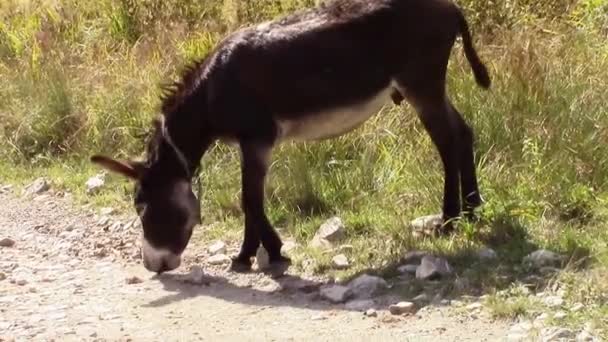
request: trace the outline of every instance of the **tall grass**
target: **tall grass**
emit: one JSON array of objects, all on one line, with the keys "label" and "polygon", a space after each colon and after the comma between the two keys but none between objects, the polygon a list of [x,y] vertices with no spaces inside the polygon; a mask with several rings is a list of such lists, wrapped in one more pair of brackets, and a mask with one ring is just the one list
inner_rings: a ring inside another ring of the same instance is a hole
[{"label": "tall grass", "polygon": [[[602,270],[608,266],[608,232],[605,228],[608,198],[608,5],[604,0],[497,0],[490,3],[476,0],[463,0],[458,3],[466,10],[480,54],[490,70],[494,86],[487,92],[477,87],[458,43],[451,57],[448,85],[450,97],[474,128],[481,190],[486,200],[480,224],[462,226],[462,233],[451,239],[416,241],[406,229],[413,217],[440,211],[442,171],[438,155],[410,106],[387,106],[365,125],[348,135],[326,142],[283,145],[276,150],[268,182],[269,214],[279,228],[303,241],[309,238],[321,221],[335,213],[345,218],[351,243],[366,252],[350,256],[365,265],[400,255],[404,249],[415,245],[455,254],[485,242],[498,247],[505,258],[516,258],[536,247],[546,246],[574,255],[576,251],[586,248]],[[223,35],[246,24],[268,19],[297,8],[313,6],[314,0],[209,0],[185,1],[181,0],[23,1],[7,0],[0,4],[0,156],[6,169],[21,170],[33,164],[53,168],[66,164],[70,172],[93,173],[85,160],[91,152],[107,152],[119,157],[139,154],[159,104],[159,83],[171,80],[189,60],[205,55]],[[239,207],[240,175],[238,151],[218,144],[203,158],[203,210],[207,223],[221,221],[220,229],[238,234],[242,219]],[[120,185],[119,198],[129,196]],[[77,183],[65,183],[81,191]]]}]

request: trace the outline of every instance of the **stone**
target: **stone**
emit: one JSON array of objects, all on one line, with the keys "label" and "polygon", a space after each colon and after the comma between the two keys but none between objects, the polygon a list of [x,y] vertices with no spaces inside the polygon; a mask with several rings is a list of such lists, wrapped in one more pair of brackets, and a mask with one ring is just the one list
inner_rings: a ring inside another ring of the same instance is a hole
[{"label": "stone", "polygon": [[322,224],[319,229],[315,235],[315,237],[321,238],[333,243],[337,242],[344,238],[345,234],[345,229],[344,225],[342,221],[339,217],[332,217]]},{"label": "stone", "polygon": [[418,295],[412,299],[413,302],[421,304],[430,302],[430,298],[429,297],[426,293],[423,293]]},{"label": "stone", "polygon": [[352,291],[353,295],[357,298],[362,299],[366,299],[370,298],[375,295],[380,291],[387,288],[388,286],[387,282],[383,279],[379,277],[363,274],[350,282],[348,286]]},{"label": "stone", "polygon": [[293,251],[300,246],[299,245],[299,244],[293,241],[290,241],[288,240],[284,242],[282,246],[281,251],[285,253],[289,253]]},{"label": "stone", "polygon": [[585,307],[585,305],[581,303],[575,303],[570,309],[571,312],[577,312],[583,310]]},{"label": "stone", "polygon": [[550,276],[555,274],[559,272],[560,270],[560,269],[555,267],[549,266],[544,266],[546,267],[541,267],[539,270],[540,274],[544,276]]},{"label": "stone", "polygon": [[452,275],[453,271],[446,259],[427,255],[422,258],[420,266],[416,269],[416,278],[424,280],[434,280],[439,278],[443,276],[447,276]]},{"label": "stone", "polygon": [[462,292],[467,292],[467,291],[471,286],[471,284],[468,278],[462,277],[460,277],[454,281],[454,287],[457,291]]},{"label": "stone", "polygon": [[310,246],[317,249],[329,249],[333,248],[333,247],[332,243],[325,239],[321,238],[315,236],[310,243]]},{"label": "stone", "polygon": [[222,241],[217,240],[208,247],[208,251],[211,255],[224,254],[226,253],[226,244]]},{"label": "stone", "polygon": [[131,276],[126,278],[126,283],[130,285],[134,284],[138,284],[143,282],[144,281],[140,278],[136,276]]},{"label": "stone", "polygon": [[566,340],[574,338],[574,334],[571,330],[564,328],[553,327],[549,327],[541,330],[540,337],[541,335],[541,341],[545,342],[556,341],[563,339],[567,339]]},{"label": "stone", "polygon": [[537,268],[541,268],[547,266],[558,266],[562,262],[563,258],[562,256],[558,254],[544,249],[541,249],[531,253],[522,260],[525,265]]},{"label": "stone", "polygon": [[191,283],[197,285],[209,284],[209,277],[206,276],[202,267],[198,266],[193,266],[190,271],[190,272],[185,280],[186,282]]},{"label": "stone", "polygon": [[212,265],[220,265],[225,264],[230,262],[231,260],[227,255],[223,254],[219,254],[211,256],[207,260],[207,262]]},{"label": "stone", "polygon": [[48,182],[45,178],[42,177],[37,179],[32,183],[25,187],[24,191],[24,195],[28,195],[41,194],[49,190],[50,186]]},{"label": "stone", "polygon": [[349,267],[349,262],[347,258],[344,254],[340,254],[335,256],[332,258],[332,266],[337,269],[345,269]]},{"label": "stone", "polygon": [[524,321],[519,323],[512,326],[509,331],[507,335],[507,341],[524,341],[530,339],[530,333],[533,328],[533,324],[528,321]]},{"label": "stone", "polygon": [[432,231],[437,229],[441,227],[443,223],[443,219],[441,214],[436,214],[434,215],[430,215],[419,217],[413,220],[410,224],[413,229],[417,231],[426,231],[430,230]]},{"label": "stone", "polygon": [[345,304],[345,308],[348,310],[365,312],[366,311],[375,305],[374,301],[370,299],[356,299],[350,301]]},{"label": "stone", "polygon": [[429,255],[429,253],[424,251],[418,251],[414,250],[416,251],[410,251],[405,254],[401,261],[405,264],[415,264],[416,266],[420,265],[422,258],[428,255]]},{"label": "stone", "polygon": [[567,316],[566,312],[562,311],[559,311],[555,312],[555,313],[553,317],[556,319],[560,320],[566,318]]},{"label": "stone", "polygon": [[99,191],[105,184],[105,174],[98,174],[88,179],[85,184],[87,194],[93,194]]},{"label": "stone", "polygon": [[377,311],[374,309],[369,309],[367,310],[366,310],[364,314],[366,315],[364,316],[371,317],[377,317]]},{"label": "stone", "polygon": [[265,248],[261,245],[257,248],[256,255],[256,260],[258,269],[262,270],[267,268],[269,265],[269,255]]},{"label": "stone", "polygon": [[334,303],[342,303],[352,297],[352,291],[349,287],[338,285],[329,285],[321,288],[320,291],[320,296]]},{"label": "stone", "polygon": [[110,207],[105,207],[100,209],[100,215],[105,216],[109,216],[115,213],[115,209]]},{"label": "stone", "polygon": [[405,265],[399,266],[397,270],[401,273],[404,274],[415,274],[417,269],[419,265],[411,264],[407,264]]},{"label": "stone", "polygon": [[596,341],[596,339],[590,332],[586,330],[583,330],[577,334],[576,337],[576,341],[579,342],[591,342]]},{"label": "stone", "polygon": [[466,309],[472,311],[478,310],[482,309],[483,305],[481,303],[477,302],[473,303],[472,303],[466,306]]},{"label": "stone", "polygon": [[551,308],[554,308],[562,306],[564,303],[564,299],[558,296],[548,296],[543,299],[544,304]]},{"label": "stone", "polygon": [[489,261],[496,260],[498,257],[497,253],[492,249],[490,248],[486,248],[479,250],[477,253],[477,257],[482,260]]},{"label": "stone", "polygon": [[6,279],[7,279],[7,277],[5,273],[1,272],[0,273],[0,281],[2,281]]},{"label": "stone", "polygon": [[394,315],[402,315],[408,313],[414,313],[416,309],[416,307],[414,303],[410,302],[407,302],[403,301],[405,302],[401,302],[389,306],[389,312]]},{"label": "stone", "polygon": [[0,247],[13,247],[15,245],[15,241],[13,239],[9,238],[4,238],[0,240]]},{"label": "stone", "polygon": [[20,286],[23,286],[27,284],[27,281],[24,279],[20,279],[15,282],[15,283]]}]

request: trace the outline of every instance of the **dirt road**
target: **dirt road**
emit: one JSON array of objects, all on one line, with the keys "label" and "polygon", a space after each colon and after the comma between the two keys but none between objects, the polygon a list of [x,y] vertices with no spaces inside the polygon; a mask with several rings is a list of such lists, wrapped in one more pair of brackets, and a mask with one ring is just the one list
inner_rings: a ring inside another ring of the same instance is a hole
[{"label": "dirt road", "polygon": [[[14,241],[13,247],[0,247],[0,341],[188,341],[192,340],[213,341],[449,341],[504,341],[509,327],[507,323],[460,315],[450,305],[438,307],[427,306],[414,315],[394,316],[386,310],[391,298],[376,298],[377,316],[369,317],[358,311],[347,310],[344,304],[332,304],[319,297],[317,284],[291,275],[275,281],[258,273],[236,274],[227,272],[224,267],[205,264],[205,246],[189,245],[185,264],[175,272],[158,277],[146,271],[137,259],[139,246],[139,229],[131,217],[100,217],[95,210],[72,207],[70,199],[47,194],[27,198],[8,192],[0,195],[0,239],[9,238]],[[199,267],[193,274],[189,268],[196,263]],[[203,277],[200,273],[200,267],[206,271]]]}]

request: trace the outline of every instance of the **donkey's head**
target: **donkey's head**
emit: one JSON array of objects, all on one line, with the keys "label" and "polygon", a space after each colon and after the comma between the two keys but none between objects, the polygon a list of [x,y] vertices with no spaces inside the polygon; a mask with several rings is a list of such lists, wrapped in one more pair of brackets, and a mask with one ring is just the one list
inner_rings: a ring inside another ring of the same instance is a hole
[{"label": "donkey's head", "polygon": [[177,268],[181,262],[181,255],[186,248],[195,226],[200,223],[200,204],[192,191],[191,180],[187,167],[183,165],[184,159],[180,151],[172,144],[171,140],[158,129],[149,146],[147,162],[131,161],[119,161],[105,156],[97,155],[91,157],[91,161],[110,171],[120,174],[134,181],[134,206],[143,226],[142,254],[144,265],[148,270],[159,273]]}]

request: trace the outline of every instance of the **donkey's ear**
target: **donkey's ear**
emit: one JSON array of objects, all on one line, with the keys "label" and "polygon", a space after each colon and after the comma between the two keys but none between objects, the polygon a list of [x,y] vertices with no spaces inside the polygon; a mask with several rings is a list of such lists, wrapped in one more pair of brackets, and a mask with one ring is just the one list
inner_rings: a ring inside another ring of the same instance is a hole
[{"label": "donkey's ear", "polygon": [[139,162],[133,161],[118,161],[108,157],[100,155],[95,155],[90,158],[91,162],[99,165],[104,168],[117,173],[121,174],[126,177],[136,180],[140,179],[142,173],[144,168],[143,164]]}]

